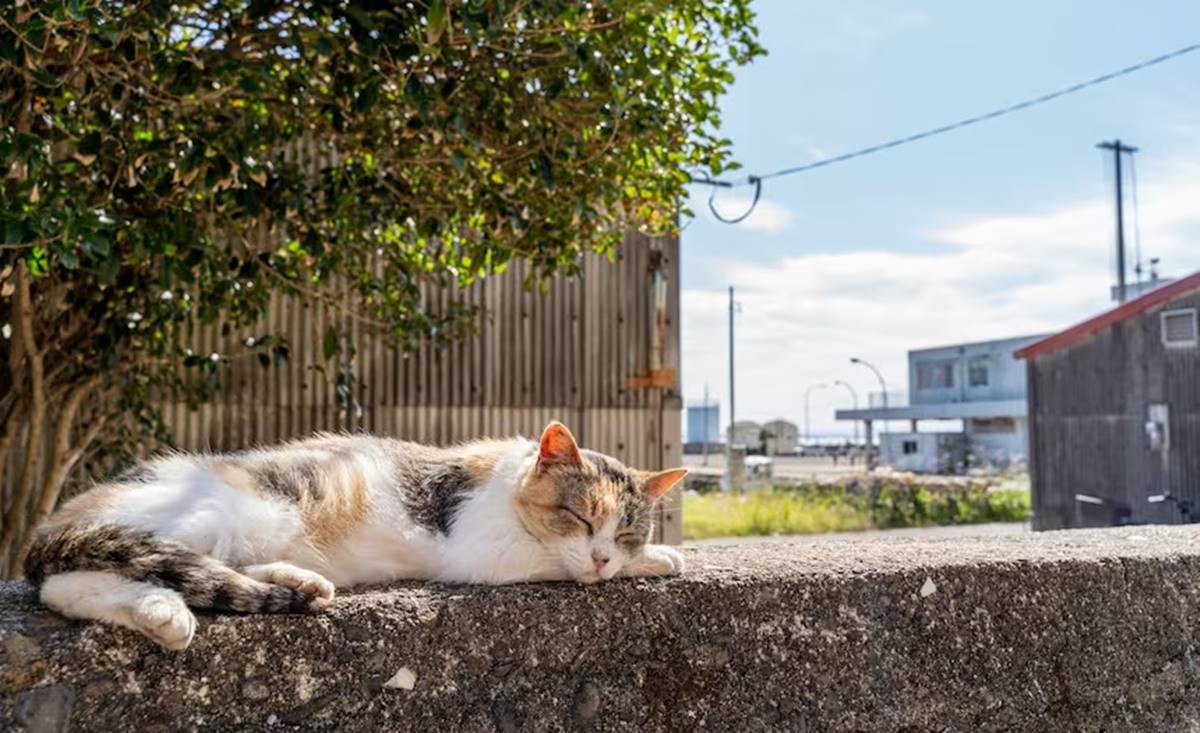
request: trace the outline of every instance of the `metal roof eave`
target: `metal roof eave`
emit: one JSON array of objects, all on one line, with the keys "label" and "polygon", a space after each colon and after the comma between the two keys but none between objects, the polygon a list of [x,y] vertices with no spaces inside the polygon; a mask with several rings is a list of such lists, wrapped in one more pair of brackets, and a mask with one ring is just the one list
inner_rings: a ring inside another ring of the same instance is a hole
[{"label": "metal roof eave", "polygon": [[839,420],[899,420],[922,419],[965,419],[970,418],[1025,417],[1028,413],[1027,401],[1023,399],[1010,400],[927,404],[898,407],[836,410],[835,417]]}]

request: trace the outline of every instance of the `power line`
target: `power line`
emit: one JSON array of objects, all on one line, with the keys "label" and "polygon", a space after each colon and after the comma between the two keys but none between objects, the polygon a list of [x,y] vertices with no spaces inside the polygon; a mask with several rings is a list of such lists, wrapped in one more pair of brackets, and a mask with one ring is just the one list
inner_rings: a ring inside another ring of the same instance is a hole
[{"label": "power line", "polygon": [[1200,42],[1173,51],[1054,91],[985,113],[843,154],[779,170],[766,174],[748,176],[746,183],[755,187],[752,202],[747,211],[735,218],[726,218],[715,209],[714,198],[717,187],[731,188],[737,185],[730,181],[706,178],[693,178],[692,183],[713,186],[713,191],[709,198],[709,209],[717,219],[726,223],[736,223],[742,221],[752,213],[761,195],[762,182],[768,179],[801,173],[858,158],[946,133],[1033,107],[1107,82],[1200,50]]}]

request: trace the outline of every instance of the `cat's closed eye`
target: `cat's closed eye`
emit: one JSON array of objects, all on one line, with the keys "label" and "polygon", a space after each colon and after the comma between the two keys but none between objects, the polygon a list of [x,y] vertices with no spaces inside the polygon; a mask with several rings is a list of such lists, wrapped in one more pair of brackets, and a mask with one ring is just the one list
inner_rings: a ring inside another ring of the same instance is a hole
[{"label": "cat's closed eye", "polygon": [[594,529],[591,523],[575,511],[565,506],[560,506],[559,511],[565,515],[570,516],[584,527],[585,527],[589,536],[594,535]]}]

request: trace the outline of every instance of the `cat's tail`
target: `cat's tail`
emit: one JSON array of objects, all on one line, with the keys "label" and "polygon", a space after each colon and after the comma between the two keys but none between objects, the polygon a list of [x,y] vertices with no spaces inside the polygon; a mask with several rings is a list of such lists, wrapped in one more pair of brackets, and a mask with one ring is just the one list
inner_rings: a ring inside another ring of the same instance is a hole
[{"label": "cat's tail", "polygon": [[324,601],[285,586],[262,582],[249,577],[215,559],[193,551],[180,543],[158,537],[151,532],[112,524],[97,525],[68,525],[40,530],[25,559],[25,573],[27,581],[37,588],[50,575],[74,571],[104,571],[178,591],[191,607],[250,613],[304,613],[319,610]]}]

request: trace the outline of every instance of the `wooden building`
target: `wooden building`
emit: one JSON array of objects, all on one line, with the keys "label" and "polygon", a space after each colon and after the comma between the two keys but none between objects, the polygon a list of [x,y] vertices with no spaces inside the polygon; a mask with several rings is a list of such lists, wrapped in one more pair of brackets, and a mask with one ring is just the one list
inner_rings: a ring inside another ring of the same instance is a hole
[{"label": "wooden building", "polygon": [[[248,360],[232,363],[220,397],[193,410],[184,405],[168,405],[165,416],[180,449],[225,450],[281,441],[321,430],[358,430],[420,442],[448,444],[480,437],[536,436],[552,418],[566,423],[583,446],[607,453],[635,467],[653,470],[681,465],[682,402],[679,396],[679,240],[629,234],[616,263],[598,255],[586,255],[579,278],[554,278],[545,295],[522,287],[527,268],[516,262],[504,274],[484,279],[466,291],[466,300],[486,310],[477,335],[443,349],[427,348],[405,355],[361,328],[343,312],[323,304],[276,299],[267,322],[255,330],[286,334],[292,355],[285,366],[265,369]],[[339,399],[334,381],[312,367],[322,363],[322,338],[331,322],[354,331],[354,400]],[[197,332],[191,342],[196,353],[226,353],[252,333],[222,335],[215,325]],[[659,523],[662,539],[677,543],[682,536],[677,490],[664,501]],[[430,291],[431,308],[449,299],[449,293]]]},{"label": "wooden building", "polygon": [[1196,319],[1200,304],[1200,272],[1148,292],[1098,316],[1016,351],[1027,362],[1034,528],[1043,529],[1134,523],[1176,523],[1200,520],[1200,338]]}]

